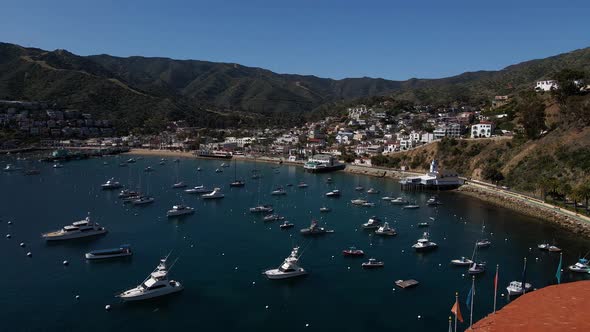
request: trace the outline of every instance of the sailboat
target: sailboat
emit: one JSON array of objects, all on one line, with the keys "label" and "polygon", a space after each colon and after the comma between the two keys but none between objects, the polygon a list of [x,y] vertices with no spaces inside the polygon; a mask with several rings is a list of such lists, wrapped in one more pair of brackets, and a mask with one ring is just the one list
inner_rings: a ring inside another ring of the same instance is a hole
[{"label": "sailboat", "polygon": [[525,293],[531,290],[533,286],[532,285],[532,284],[526,282],[526,265],[527,261],[525,257],[524,259],[524,266],[523,270],[522,281],[514,281],[510,282],[509,286],[506,288],[509,296],[514,295],[520,295]]},{"label": "sailboat", "polygon": [[245,186],[245,182],[242,180],[238,180],[237,177],[237,163],[234,159],[234,181],[230,183],[230,187],[243,187]]},{"label": "sailboat", "polygon": [[132,204],[135,205],[143,205],[153,203],[155,199],[151,196],[149,196],[149,174],[151,173],[147,173],[147,178],[148,176],[146,190],[146,195],[142,195],[131,201]]},{"label": "sailboat", "polygon": [[260,179],[261,177],[260,172],[257,168],[257,160],[255,155],[254,158],[254,165],[255,165],[253,170],[252,171],[253,176],[252,174],[251,178],[254,179]]},{"label": "sailboat", "polygon": [[483,238],[485,230],[485,224],[483,224],[482,227],[482,239],[481,239],[476,242],[476,246],[479,248],[486,248],[490,246],[491,245],[491,241],[489,239]]},{"label": "sailboat", "polygon": [[472,258],[472,263],[468,271],[469,274],[479,274],[485,272],[485,268],[486,266],[485,262],[480,262],[479,264],[476,260],[477,250],[479,247],[477,243],[477,241],[474,247],[474,250]]},{"label": "sailboat", "polygon": [[172,188],[177,189],[179,189],[187,187],[187,186],[184,182],[179,180],[179,162],[175,162],[175,170],[176,178],[175,182],[172,186]]}]

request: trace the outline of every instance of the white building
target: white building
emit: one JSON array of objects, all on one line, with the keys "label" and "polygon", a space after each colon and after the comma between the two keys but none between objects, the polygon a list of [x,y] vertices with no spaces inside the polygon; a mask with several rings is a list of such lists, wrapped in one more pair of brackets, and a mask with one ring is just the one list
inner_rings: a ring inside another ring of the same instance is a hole
[{"label": "white building", "polygon": [[558,88],[558,84],[556,80],[544,80],[542,81],[538,81],[536,82],[535,91],[549,91],[554,90]]},{"label": "white building", "polygon": [[433,133],[423,132],[421,136],[421,142],[424,144],[431,143],[434,139],[434,135]]},{"label": "white building", "polygon": [[450,123],[452,124],[442,125],[440,126],[433,131],[434,139],[441,139],[444,137],[460,137],[461,135],[461,125],[454,123]]},{"label": "white building", "polygon": [[471,138],[475,138],[484,137],[488,138],[492,136],[493,130],[493,123],[491,122],[482,122],[478,124],[472,125],[471,130]]}]

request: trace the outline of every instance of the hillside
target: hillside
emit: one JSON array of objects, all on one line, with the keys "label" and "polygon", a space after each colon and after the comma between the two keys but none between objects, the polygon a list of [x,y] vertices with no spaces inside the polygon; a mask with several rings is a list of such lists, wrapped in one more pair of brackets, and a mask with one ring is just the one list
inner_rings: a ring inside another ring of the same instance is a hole
[{"label": "hillside", "polygon": [[64,50],[47,51],[0,42],[0,99],[45,100],[55,101],[68,107],[79,108],[112,120],[123,130],[141,127],[157,130],[169,120],[183,119],[196,126],[219,127],[257,125],[289,125],[301,123],[302,115],[313,116],[313,111],[327,105],[369,96],[388,95],[418,103],[476,102],[489,99],[492,95],[512,92],[531,85],[535,80],[546,77],[563,68],[590,70],[590,48],[583,49],[540,60],[534,60],[511,66],[499,71],[472,72],[441,79],[413,79],[405,81],[393,81],[375,78],[350,78],[337,80],[301,75],[279,74],[264,69],[248,67],[237,64],[162,58],[130,57],[124,58],[107,55],[79,56]]}]

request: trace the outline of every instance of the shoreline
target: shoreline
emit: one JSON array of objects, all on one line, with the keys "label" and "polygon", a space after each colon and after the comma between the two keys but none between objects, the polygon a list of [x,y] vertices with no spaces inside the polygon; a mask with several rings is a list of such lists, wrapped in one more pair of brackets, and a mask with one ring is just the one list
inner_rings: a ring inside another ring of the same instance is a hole
[{"label": "shoreline", "polygon": [[590,218],[579,215],[574,212],[560,208],[538,200],[521,195],[512,193],[508,193],[501,191],[474,184],[465,184],[454,192],[476,198],[486,202],[512,210],[519,213],[552,223],[557,227],[581,236],[586,238],[590,238]]},{"label": "shoreline", "polygon": [[[585,217],[526,196],[470,182],[452,192],[470,196],[507,209],[552,223],[557,227],[590,239],[590,218]],[[409,175],[421,175],[422,173],[410,172],[377,167],[347,164],[343,172],[351,174],[375,177],[392,180],[396,180]],[[218,160],[222,163],[223,159],[200,157],[190,152],[166,150],[132,149],[125,154],[136,155],[170,157],[181,157],[199,159]],[[233,157],[237,160],[278,164],[282,160],[284,165],[302,166],[305,161],[290,161],[275,157],[261,157],[255,158],[243,155]]]}]

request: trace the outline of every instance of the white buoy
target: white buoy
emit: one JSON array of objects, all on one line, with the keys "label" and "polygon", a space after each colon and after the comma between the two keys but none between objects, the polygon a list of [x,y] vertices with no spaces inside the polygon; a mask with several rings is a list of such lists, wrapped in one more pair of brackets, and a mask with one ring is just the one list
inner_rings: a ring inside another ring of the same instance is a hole
[{"label": "white buoy", "polygon": [[421,319],[421,315],[418,315],[417,318],[420,319]]},{"label": "white buoy", "polygon": [[252,285],[255,285],[255,282],[252,282]]},{"label": "white buoy", "polygon": [[69,265],[69,263],[66,259],[65,261],[64,259],[63,264],[65,266]]},{"label": "white buoy", "polygon": [[7,223],[8,225],[12,225],[12,221],[8,221]]},{"label": "white buoy", "polygon": [[502,293],[501,296],[502,297],[504,297],[506,295]]},{"label": "white buoy", "polygon": [[111,307],[110,305],[105,305],[105,309],[106,311],[110,311]]},{"label": "white buoy", "polygon": [[266,304],[265,309],[268,309],[270,307],[267,305]]},{"label": "white buoy", "polygon": [[21,246],[19,247],[25,247],[25,243],[23,242],[22,241],[19,245]]},{"label": "white buoy", "polygon": [[307,323],[306,322],[305,327],[309,327],[309,324]]},{"label": "white buoy", "polygon": [[78,296],[77,294],[75,297],[76,300],[79,300],[80,298],[79,294]]},{"label": "white buoy", "polygon": [[10,233],[9,235],[8,233],[6,236],[7,239],[10,239],[11,237]]},{"label": "white buoy", "polygon": [[29,257],[32,257],[32,253],[31,252],[27,252],[27,254],[25,254]]},{"label": "white buoy", "polygon": [[350,270],[350,266],[346,269]]}]

